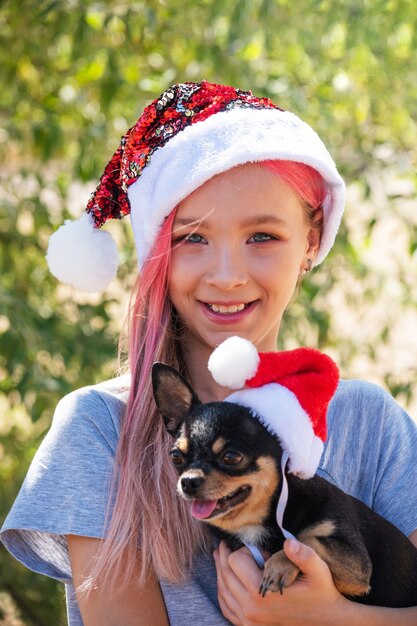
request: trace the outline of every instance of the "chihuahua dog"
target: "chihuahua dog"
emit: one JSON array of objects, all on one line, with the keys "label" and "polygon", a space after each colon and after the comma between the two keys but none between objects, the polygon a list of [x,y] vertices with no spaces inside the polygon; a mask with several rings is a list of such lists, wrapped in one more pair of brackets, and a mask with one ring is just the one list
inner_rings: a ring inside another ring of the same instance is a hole
[{"label": "chihuahua dog", "polygon": [[[191,387],[175,369],[165,364],[157,363],[153,366],[152,377],[155,400],[168,431],[175,438],[170,457],[179,475],[177,492],[190,503],[193,517],[209,524],[220,538],[224,539],[232,550],[239,549],[245,542],[271,554],[265,564],[260,592],[263,596],[269,591],[281,591],[295,580],[300,572],[282,550],[284,537],[277,523],[275,514],[282,483],[281,463],[282,450],[279,442],[246,407],[227,402],[201,403]],[[313,548],[329,567],[336,587],[344,595],[360,603],[391,607],[417,606],[417,549],[395,526],[374,512],[364,504],[318,476],[305,480],[287,473],[289,495],[284,517],[284,526],[303,543]]]}]

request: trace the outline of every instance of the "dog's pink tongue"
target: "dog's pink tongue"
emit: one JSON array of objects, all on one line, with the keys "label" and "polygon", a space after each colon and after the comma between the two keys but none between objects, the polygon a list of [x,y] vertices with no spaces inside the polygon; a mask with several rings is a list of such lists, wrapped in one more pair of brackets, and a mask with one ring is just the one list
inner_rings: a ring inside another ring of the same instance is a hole
[{"label": "dog's pink tongue", "polygon": [[192,502],[191,513],[194,518],[199,519],[204,519],[210,516],[214,510],[217,504],[217,500],[204,500],[194,499]]}]

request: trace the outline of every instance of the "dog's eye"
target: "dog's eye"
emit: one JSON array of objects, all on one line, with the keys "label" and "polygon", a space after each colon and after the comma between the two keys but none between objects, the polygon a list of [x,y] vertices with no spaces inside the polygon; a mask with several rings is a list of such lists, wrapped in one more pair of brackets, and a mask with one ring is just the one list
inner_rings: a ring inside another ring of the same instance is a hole
[{"label": "dog's eye", "polygon": [[228,450],[223,456],[223,461],[225,464],[232,465],[237,464],[241,462],[243,458],[242,455],[236,452]]},{"label": "dog's eye", "polygon": [[184,458],[182,453],[177,449],[173,449],[170,454],[171,456],[172,461],[174,464],[175,465],[179,465],[183,463]]}]

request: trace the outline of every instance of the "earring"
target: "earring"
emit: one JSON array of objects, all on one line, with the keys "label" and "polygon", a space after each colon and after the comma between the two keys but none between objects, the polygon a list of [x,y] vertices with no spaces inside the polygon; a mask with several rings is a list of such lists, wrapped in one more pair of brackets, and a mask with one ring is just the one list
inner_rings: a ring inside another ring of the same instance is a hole
[{"label": "earring", "polygon": [[309,257],[306,261],[306,263],[307,267],[303,270],[306,272],[307,272],[311,271],[312,267],[312,261]]}]

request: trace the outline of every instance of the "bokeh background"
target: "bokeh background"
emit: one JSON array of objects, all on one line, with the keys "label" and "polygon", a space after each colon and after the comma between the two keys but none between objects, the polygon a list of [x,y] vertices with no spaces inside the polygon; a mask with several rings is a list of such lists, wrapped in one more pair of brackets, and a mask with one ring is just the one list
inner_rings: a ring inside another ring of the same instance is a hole
[{"label": "bokeh background", "polygon": [[[327,143],[349,185],[346,217],[336,246],[324,264],[309,275],[296,302],[288,312],[282,332],[281,348],[305,344],[321,347],[335,357],[345,377],[363,377],[385,386],[411,413],[417,416],[417,201],[415,164],[417,147],[417,10],[410,0],[157,0],[140,2],[69,0],[0,1],[0,149],[1,153],[0,238],[0,523],[9,509],[31,459],[48,426],[58,399],[73,388],[112,376],[117,368],[117,339],[125,316],[127,295],[136,269],[129,224],[118,223],[111,227],[124,259],[117,282],[103,295],[86,296],[60,285],[49,275],[44,258],[49,235],[63,220],[79,214],[124,131],[134,123],[144,106],[174,82],[205,79],[232,84],[270,98],[312,124]],[[22,568],[1,549],[0,554],[0,626],[58,626],[66,622],[62,590],[57,584]]]}]

